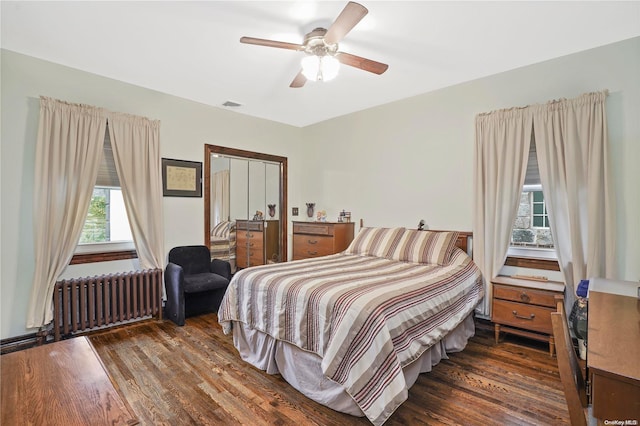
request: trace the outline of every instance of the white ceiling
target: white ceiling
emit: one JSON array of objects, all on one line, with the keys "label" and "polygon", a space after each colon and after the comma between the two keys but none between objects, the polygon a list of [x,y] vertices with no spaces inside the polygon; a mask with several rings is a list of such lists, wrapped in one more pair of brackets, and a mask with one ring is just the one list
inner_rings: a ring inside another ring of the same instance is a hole
[{"label": "white ceiling", "polygon": [[301,90],[288,87],[300,68],[301,52],[238,43],[241,35],[301,43],[304,34],[319,26],[328,28],[344,7],[347,1],[254,1],[72,2],[15,2],[2,0],[1,46],[6,49],[221,108],[227,99],[243,105],[233,111],[297,126],[302,126],[452,85],[640,35],[640,1],[500,2],[360,1],[370,12],[340,43],[340,50],[389,64],[388,72],[380,76],[343,65],[336,80],[325,83],[307,83]]}]

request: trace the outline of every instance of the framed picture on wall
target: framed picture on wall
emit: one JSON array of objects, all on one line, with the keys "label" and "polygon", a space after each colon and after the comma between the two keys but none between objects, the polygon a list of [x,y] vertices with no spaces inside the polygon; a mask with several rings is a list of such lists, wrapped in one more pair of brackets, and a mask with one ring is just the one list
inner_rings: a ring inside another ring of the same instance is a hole
[{"label": "framed picture on wall", "polygon": [[163,196],[190,197],[202,197],[202,162],[196,162],[172,159],[162,158],[162,169],[163,191]]}]

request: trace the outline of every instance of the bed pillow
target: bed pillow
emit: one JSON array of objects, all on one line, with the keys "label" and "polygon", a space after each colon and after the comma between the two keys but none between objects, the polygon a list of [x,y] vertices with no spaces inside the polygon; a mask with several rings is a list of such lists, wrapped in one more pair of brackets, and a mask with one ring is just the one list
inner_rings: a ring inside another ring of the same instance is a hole
[{"label": "bed pillow", "polygon": [[235,222],[227,221],[222,221],[213,227],[211,231],[211,237],[217,237],[228,238],[230,233],[235,227]]},{"label": "bed pillow", "polygon": [[345,251],[346,254],[352,254],[370,256],[384,257],[388,258],[397,243],[405,228],[362,228]]},{"label": "bed pillow", "polygon": [[432,231],[405,230],[390,256],[392,260],[404,261],[413,263],[434,264],[442,266],[449,263],[457,241],[459,233],[454,231],[437,232]]}]

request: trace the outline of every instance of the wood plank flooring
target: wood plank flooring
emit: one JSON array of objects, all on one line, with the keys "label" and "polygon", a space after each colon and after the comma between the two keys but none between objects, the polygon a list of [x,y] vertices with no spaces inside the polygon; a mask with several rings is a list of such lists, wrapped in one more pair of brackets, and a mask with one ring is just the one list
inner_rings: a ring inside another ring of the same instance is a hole
[{"label": "wood plank flooring", "polygon": [[[143,425],[369,425],[368,420],[336,412],[310,400],[291,387],[278,375],[271,376],[243,362],[233,346],[232,337],[223,335],[215,313],[187,319],[185,327],[177,327],[172,322],[152,320],[93,335],[90,339],[112,377]],[[549,357],[547,346],[509,338],[503,343],[494,345],[492,333],[479,329],[463,352],[454,354],[436,366],[431,373],[422,374],[409,393],[409,398],[384,425],[547,425],[569,424],[567,408],[559,377],[555,358]]]}]

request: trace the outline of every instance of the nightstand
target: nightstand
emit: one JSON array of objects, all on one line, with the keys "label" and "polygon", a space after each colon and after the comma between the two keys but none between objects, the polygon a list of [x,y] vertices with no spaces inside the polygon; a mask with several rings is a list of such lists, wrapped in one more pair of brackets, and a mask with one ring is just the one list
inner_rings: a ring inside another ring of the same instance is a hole
[{"label": "nightstand", "polygon": [[492,318],[495,328],[495,340],[498,344],[500,331],[538,340],[548,342],[550,354],[554,356],[555,348],[550,313],[556,311],[556,297],[562,297],[564,293],[564,284],[556,281],[538,281],[502,276],[498,276],[492,280],[493,291],[492,302]]},{"label": "nightstand", "polygon": [[354,238],[354,222],[293,222],[293,260],[303,259],[324,256],[338,253],[345,250]]}]

